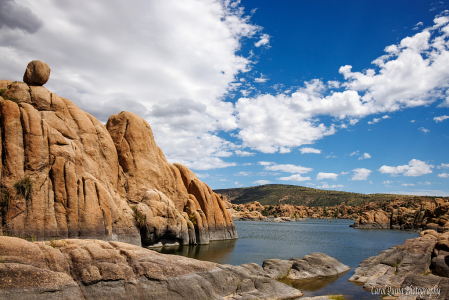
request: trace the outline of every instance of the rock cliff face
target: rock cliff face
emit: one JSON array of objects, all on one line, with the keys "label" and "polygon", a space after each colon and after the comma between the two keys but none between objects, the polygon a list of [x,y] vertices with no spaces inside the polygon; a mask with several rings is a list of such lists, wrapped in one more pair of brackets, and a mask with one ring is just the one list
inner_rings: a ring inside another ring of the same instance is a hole
[{"label": "rock cliff face", "polygon": [[44,62],[32,61],[28,67],[23,82],[0,80],[0,153],[1,157],[0,216],[0,231],[11,235],[32,237],[42,241],[54,238],[86,238],[121,241],[139,245],[161,245],[167,243],[191,244],[198,243],[207,243],[211,240],[238,238],[231,218],[219,197],[189,169],[181,165],[168,163],[160,148],[155,143],[151,129],[147,122],[134,114],[126,112],[111,116],[105,127],[96,118],[80,109],[69,100],[52,93],[42,86],[48,79],[50,70]]}]

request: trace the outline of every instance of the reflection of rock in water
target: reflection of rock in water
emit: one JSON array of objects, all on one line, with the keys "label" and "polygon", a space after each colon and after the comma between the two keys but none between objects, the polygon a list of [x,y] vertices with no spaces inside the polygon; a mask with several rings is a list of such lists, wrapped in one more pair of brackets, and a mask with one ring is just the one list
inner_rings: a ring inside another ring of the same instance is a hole
[{"label": "reflection of rock in water", "polygon": [[346,274],[346,272],[336,276],[334,276],[322,278],[306,279],[300,280],[291,280],[287,278],[283,279],[278,280],[297,289],[304,291],[316,291],[321,289],[328,285],[333,283],[340,277],[345,274]]},{"label": "reflection of rock in water", "polygon": [[152,248],[150,249],[165,254],[170,254],[179,255],[200,260],[209,261],[219,263],[225,263],[227,260],[227,258],[233,250],[238,240],[221,240],[219,241],[212,241],[208,244],[202,245],[178,246],[173,246],[157,248]]}]

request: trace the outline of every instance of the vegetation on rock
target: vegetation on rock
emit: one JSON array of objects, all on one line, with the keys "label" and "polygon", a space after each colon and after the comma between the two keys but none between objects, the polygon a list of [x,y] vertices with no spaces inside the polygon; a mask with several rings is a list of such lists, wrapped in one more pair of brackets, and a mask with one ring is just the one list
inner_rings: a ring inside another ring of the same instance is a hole
[{"label": "vegetation on rock", "polygon": [[31,192],[33,187],[33,183],[32,179],[28,176],[26,176],[18,181],[14,184],[14,188],[18,194],[24,197],[25,199]]}]

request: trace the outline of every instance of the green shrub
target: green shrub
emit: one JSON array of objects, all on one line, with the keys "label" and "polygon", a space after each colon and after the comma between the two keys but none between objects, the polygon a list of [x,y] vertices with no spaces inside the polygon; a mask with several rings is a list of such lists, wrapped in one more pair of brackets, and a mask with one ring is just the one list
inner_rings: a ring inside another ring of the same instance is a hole
[{"label": "green shrub", "polygon": [[133,216],[139,228],[143,228],[145,226],[146,220],[146,216],[138,211],[136,210],[134,210]]},{"label": "green shrub", "polygon": [[192,225],[197,225],[197,223],[194,215],[192,214],[193,215],[189,215],[189,220],[194,224]]},{"label": "green shrub", "polygon": [[31,193],[33,185],[33,183],[32,179],[28,176],[25,177],[18,181],[14,184],[14,189],[16,190],[17,194],[22,195],[25,199]]},{"label": "green shrub", "polygon": [[1,189],[0,190],[0,208],[5,207],[7,208],[9,206],[10,192],[8,189],[4,188],[3,188]]}]

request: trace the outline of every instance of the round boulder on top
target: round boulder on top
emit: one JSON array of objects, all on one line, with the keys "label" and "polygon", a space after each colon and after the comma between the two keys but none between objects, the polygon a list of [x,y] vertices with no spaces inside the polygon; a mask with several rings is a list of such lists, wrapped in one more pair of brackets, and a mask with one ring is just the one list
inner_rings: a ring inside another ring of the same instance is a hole
[{"label": "round boulder on top", "polygon": [[23,81],[29,85],[36,86],[41,86],[45,84],[48,80],[50,75],[50,68],[46,63],[39,60],[32,60],[28,65],[23,78]]}]

